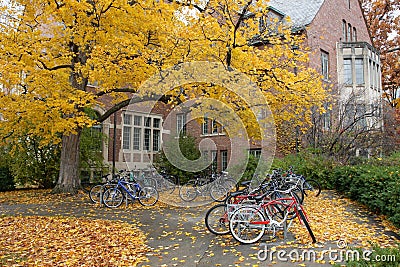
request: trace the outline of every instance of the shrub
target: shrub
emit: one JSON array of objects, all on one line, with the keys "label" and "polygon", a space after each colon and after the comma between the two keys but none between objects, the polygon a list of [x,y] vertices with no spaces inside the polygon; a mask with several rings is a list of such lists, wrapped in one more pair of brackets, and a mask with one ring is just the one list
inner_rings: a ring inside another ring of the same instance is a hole
[{"label": "shrub", "polygon": [[15,186],[13,178],[11,173],[8,167],[4,166],[2,167],[0,167],[0,191],[7,191],[14,190],[15,188]]},{"label": "shrub", "polygon": [[293,166],[295,173],[304,175],[307,178],[315,180],[319,182],[324,189],[333,189],[334,186],[331,174],[333,169],[335,165],[333,161],[329,159],[322,156],[318,156],[307,152],[303,152],[296,155],[289,155],[284,158],[275,158],[272,168],[280,168],[286,170],[291,166]]},{"label": "shrub", "polygon": [[381,213],[387,216],[396,226],[400,226],[400,171],[398,165],[400,157],[400,153],[396,153],[386,158],[377,158],[368,160],[353,166],[345,166],[337,165],[332,161],[326,158],[308,153],[303,153],[296,155],[290,155],[274,161],[273,168],[281,168],[285,170],[290,166],[294,167],[296,173],[301,174],[308,178],[317,180],[324,189],[334,189],[353,200],[365,205],[372,211]]},{"label": "shrub", "polygon": [[[181,184],[186,183],[190,179],[194,177],[195,173],[186,171],[179,168],[170,163],[163,150],[157,156],[154,164],[158,171],[163,171],[178,178]],[[200,158],[201,154],[196,144],[196,139],[191,136],[179,136],[179,148],[184,157],[188,160],[195,160]],[[167,145],[174,146],[167,142],[164,146],[164,148],[169,146]]]}]

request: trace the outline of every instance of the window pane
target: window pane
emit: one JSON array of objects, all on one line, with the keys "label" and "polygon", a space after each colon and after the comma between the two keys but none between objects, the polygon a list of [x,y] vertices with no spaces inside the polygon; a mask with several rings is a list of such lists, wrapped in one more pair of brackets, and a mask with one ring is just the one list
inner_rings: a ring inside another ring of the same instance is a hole
[{"label": "window pane", "polygon": [[328,65],[329,63],[329,54],[323,51],[321,53],[321,66],[322,74],[324,78],[324,79],[328,80],[329,74],[328,75],[329,69]]},{"label": "window pane", "polygon": [[217,152],[218,151],[215,150],[211,151],[212,163],[212,171],[215,172],[217,171]]},{"label": "window pane", "polygon": [[157,118],[153,118],[153,127],[156,128],[160,128],[160,122],[161,120]]},{"label": "window pane", "polygon": [[130,149],[130,143],[131,131],[131,127],[124,126],[123,129],[123,149]]},{"label": "window pane", "polygon": [[353,83],[352,72],[352,64],[351,66],[352,60],[350,59],[344,59],[344,83],[347,84],[351,84]]},{"label": "window pane", "polygon": [[364,84],[364,74],[363,59],[355,59],[355,65],[356,83],[359,84]]},{"label": "window pane", "polygon": [[136,150],[140,150],[141,138],[141,128],[134,128],[133,145],[133,149]]},{"label": "window pane", "polygon": [[124,124],[128,125],[132,125],[131,124],[132,115],[128,114],[124,114],[123,116]]},{"label": "window pane", "polygon": [[134,118],[134,125],[137,126],[141,126],[142,124],[142,117],[140,116],[135,115]]},{"label": "window pane", "polygon": [[347,41],[349,42],[353,41],[351,40],[352,36],[351,30],[352,30],[351,24],[348,24],[347,37]]},{"label": "window pane", "polygon": [[144,117],[145,127],[151,127],[151,118],[149,117]]},{"label": "window pane", "polygon": [[212,127],[211,125],[212,129],[212,133],[218,133],[218,125],[216,121],[217,120],[212,120]]},{"label": "window pane", "polygon": [[160,130],[153,130],[153,151],[159,151],[160,149]]},{"label": "window pane", "polygon": [[221,151],[221,168],[223,171],[227,169],[228,161],[228,155],[227,151]]},{"label": "window pane", "polygon": [[177,131],[178,135],[182,134],[185,135],[186,133],[186,114],[178,114],[177,117]]},{"label": "window pane", "polygon": [[208,120],[205,116],[204,118],[204,122],[202,124],[202,134],[208,134]]},{"label": "window pane", "polygon": [[146,150],[150,150],[150,143],[151,133],[151,129],[145,129],[144,132],[144,145],[143,149]]}]

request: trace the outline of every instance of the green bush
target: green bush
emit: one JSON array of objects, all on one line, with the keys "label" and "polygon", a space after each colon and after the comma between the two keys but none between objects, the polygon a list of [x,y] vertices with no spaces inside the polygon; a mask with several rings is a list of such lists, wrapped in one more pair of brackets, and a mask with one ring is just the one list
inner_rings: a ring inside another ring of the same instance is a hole
[{"label": "green bush", "polygon": [[[172,175],[178,178],[181,184],[183,184],[194,177],[197,173],[186,171],[178,167],[173,165],[168,159],[162,150],[157,156],[155,160],[154,165],[158,171],[164,171],[170,175]],[[200,158],[201,154],[197,146],[195,137],[189,136],[183,136],[183,135],[179,137],[179,148],[184,157],[188,160],[195,160]],[[169,147],[173,151],[178,148],[174,147],[174,142],[170,141],[165,143],[163,149]],[[168,153],[173,153],[172,151]]]},{"label": "green bush", "polygon": [[360,257],[359,259],[348,259],[346,266],[351,267],[392,267],[396,267],[400,266],[400,242],[397,247],[389,248],[380,248],[379,245],[374,245],[372,251],[371,255],[366,255],[366,258],[363,258],[363,249],[358,249]]},{"label": "green bush", "polygon": [[327,158],[321,156],[317,156],[313,154],[305,152],[303,152],[296,155],[289,155],[283,158],[277,158],[275,159],[272,167],[273,169],[280,168],[286,171],[291,165],[294,169],[295,173],[303,175],[309,179],[312,179],[318,181],[324,189],[333,189],[334,187],[332,176],[332,170],[335,165],[333,161]]},{"label": "green bush", "polygon": [[290,155],[274,161],[273,168],[281,168],[286,171],[292,165],[296,173],[301,174],[310,179],[317,180],[324,189],[333,189],[358,202],[365,205],[372,211],[386,215],[396,226],[400,226],[400,171],[399,167],[400,157],[400,153],[396,153],[386,158],[376,158],[367,160],[352,166],[341,166],[326,158],[308,153],[303,152],[296,155]]},{"label": "green bush", "polygon": [[372,211],[381,213],[387,215],[392,222],[398,226],[400,226],[400,206],[399,202],[400,196],[400,175],[398,167],[388,166],[360,165],[362,166],[350,166],[338,167],[333,170],[332,176],[335,180],[335,189],[348,197],[365,205]]}]

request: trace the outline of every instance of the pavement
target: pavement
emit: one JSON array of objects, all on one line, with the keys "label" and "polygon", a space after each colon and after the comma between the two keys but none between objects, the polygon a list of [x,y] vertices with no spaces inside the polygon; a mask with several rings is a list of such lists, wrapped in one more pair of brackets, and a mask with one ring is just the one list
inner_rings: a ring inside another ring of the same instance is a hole
[{"label": "pavement", "polygon": [[[231,235],[217,236],[209,232],[205,226],[204,221],[205,215],[208,209],[212,204],[196,207],[179,207],[167,205],[163,203],[157,203],[155,207],[143,207],[137,203],[125,205],[117,209],[109,209],[103,206],[92,204],[87,196],[75,199],[57,202],[50,206],[45,204],[35,203],[24,203],[0,202],[0,215],[12,215],[67,216],[122,221],[136,224],[147,236],[147,245],[149,246],[148,261],[140,264],[141,267],[156,266],[164,267],[175,266],[189,267],[232,266],[283,266],[333,266],[327,261],[303,260],[291,262],[292,258],[296,256],[288,244],[295,243],[294,236],[289,232],[284,240],[282,232],[274,242],[263,240],[251,245],[244,245],[237,242]],[[325,244],[313,249],[320,251],[329,247],[336,247],[336,244]],[[282,245],[286,245],[286,248],[282,248],[279,255],[272,251]],[[296,245],[297,254],[302,252]],[[307,247],[302,251],[309,251]]]}]

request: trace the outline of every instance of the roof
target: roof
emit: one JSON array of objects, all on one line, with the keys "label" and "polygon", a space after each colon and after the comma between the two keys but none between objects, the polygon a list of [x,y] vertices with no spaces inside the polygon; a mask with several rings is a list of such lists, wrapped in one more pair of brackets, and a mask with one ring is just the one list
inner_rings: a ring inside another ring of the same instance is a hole
[{"label": "roof", "polygon": [[289,16],[294,28],[303,28],[311,23],[315,17],[325,0],[295,0],[297,1],[289,0],[270,0],[268,3],[271,7],[282,12],[285,16]]}]

